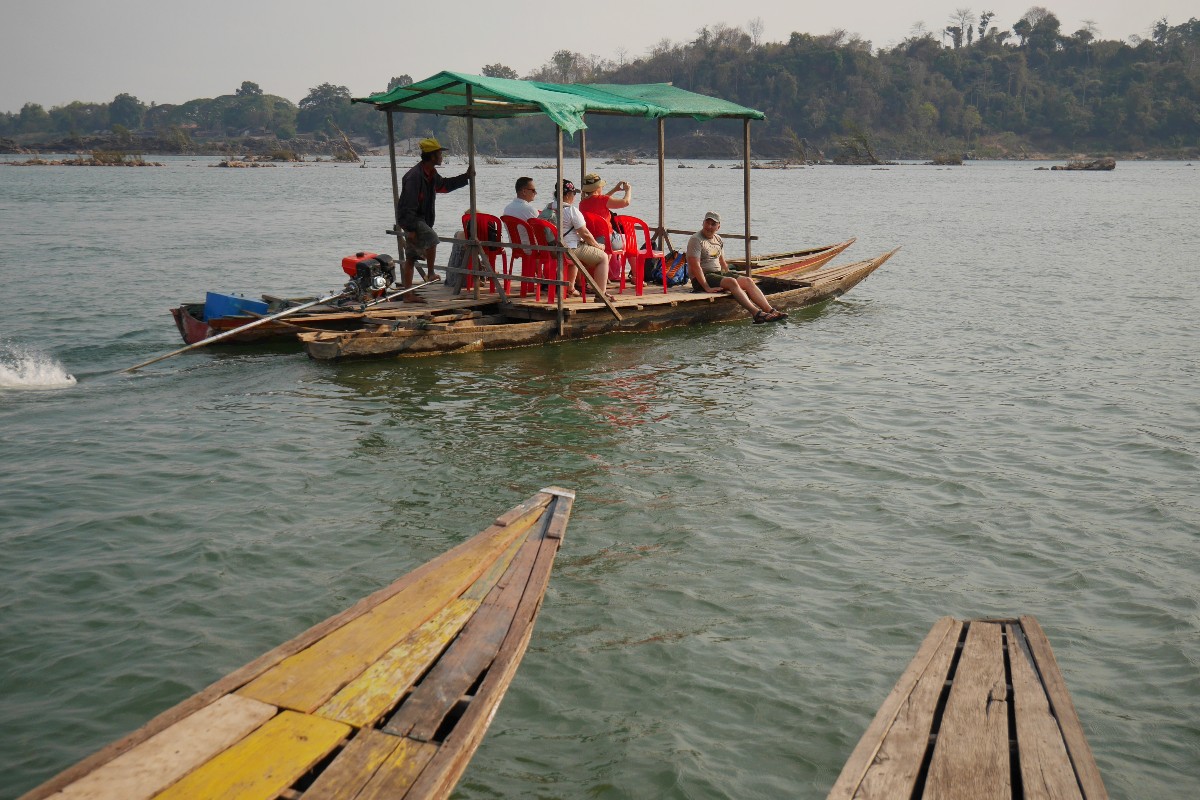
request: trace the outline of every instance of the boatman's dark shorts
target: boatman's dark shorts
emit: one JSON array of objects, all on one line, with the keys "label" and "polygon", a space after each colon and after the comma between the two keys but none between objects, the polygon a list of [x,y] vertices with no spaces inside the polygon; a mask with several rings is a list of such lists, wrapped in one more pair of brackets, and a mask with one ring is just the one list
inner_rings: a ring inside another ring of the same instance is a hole
[{"label": "boatman's dark shorts", "polygon": [[409,254],[410,261],[414,255],[424,256],[424,251],[431,247],[436,246],[439,242],[436,232],[422,220],[418,220],[406,227],[409,237],[408,241],[409,249],[416,251]]}]

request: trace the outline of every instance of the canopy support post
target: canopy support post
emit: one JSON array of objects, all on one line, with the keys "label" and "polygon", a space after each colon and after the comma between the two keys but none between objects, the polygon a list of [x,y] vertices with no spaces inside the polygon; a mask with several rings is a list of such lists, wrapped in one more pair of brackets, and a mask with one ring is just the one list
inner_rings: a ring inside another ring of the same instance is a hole
[{"label": "canopy support post", "polygon": [[587,173],[587,157],[586,134],[586,129],[579,130],[580,141],[579,145],[580,149],[580,186],[584,181],[584,177]]},{"label": "canopy support post", "polygon": [[[468,164],[469,170],[473,172],[475,160],[474,135],[474,119],[470,112],[473,98],[473,86],[466,84],[466,103],[468,107],[468,113],[466,119],[467,126]],[[477,187],[474,175],[469,178],[470,212],[469,237],[474,241],[478,241],[477,198]],[[482,247],[474,246],[470,248],[471,256],[469,260],[472,270],[476,272],[473,294],[474,299],[478,300],[480,296],[480,285],[482,278]]]},{"label": "canopy support post", "polygon": [[659,117],[657,121],[658,155],[658,218],[656,236],[660,247],[664,245],[665,234],[665,118]]},{"label": "canopy support post", "polygon": [[743,139],[744,149],[743,176],[744,190],[744,225],[745,247],[745,271],[747,276],[752,276],[751,249],[750,185],[750,121],[747,117],[744,121]]},{"label": "canopy support post", "polygon": [[399,187],[398,180],[393,112],[390,109],[386,111],[392,191],[393,199],[394,229],[396,233],[397,245],[397,259],[402,262],[406,257],[404,240],[399,221]]},{"label": "canopy support post", "polygon": [[[562,199],[560,195],[563,178],[563,156],[564,152],[563,129],[556,124],[556,181],[553,195],[558,201],[555,208],[555,223],[556,229],[559,233],[559,241],[554,244],[562,248]],[[556,253],[557,272],[556,277],[560,283],[557,287],[557,309],[558,329],[560,338],[565,334],[564,297],[570,287],[560,284],[564,279],[564,255],[561,249]]]}]

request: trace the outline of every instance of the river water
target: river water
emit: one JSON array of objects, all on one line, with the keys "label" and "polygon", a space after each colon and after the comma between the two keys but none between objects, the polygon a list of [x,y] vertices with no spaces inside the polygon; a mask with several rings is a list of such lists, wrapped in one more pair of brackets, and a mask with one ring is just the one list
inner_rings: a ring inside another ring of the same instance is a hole
[{"label": "river water", "polygon": [[[127,376],[115,371],[181,345],[166,310],[207,290],[309,294],[341,286],[340,257],[364,248],[395,252],[388,238],[390,183],[385,163],[210,169],[211,158],[166,158],[161,169],[0,168],[0,776],[0,796],[17,795],[247,661],[478,531],[495,515],[547,484],[577,488],[579,498],[530,649],[457,797],[821,798],[936,618],[1034,614],[1047,631],[1112,796],[1168,799],[1200,793],[1200,510],[1200,358],[1198,354],[1200,165],[1122,162],[1113,173],[1045,172],[1028,163],[753,170],[757,253],[859,238],[840,261],[904,249],[848,296],[775,325],[739,324],[432,359],[318,365],[295,349],[231,348],[186,354]],[[740,229],[742,171],[668,161],[668,226],[693,228],[709,207],[724,212],[726,233]],[[519,174],[531,174],[547,201],[554,173],[517,160],[480,167],[480,207],[499,210]],[[655,219],[654,165],[601,166],[606,178],[634,183],[634,212]],[[466,190],[440,198],[443,232],[468,203]]]}]

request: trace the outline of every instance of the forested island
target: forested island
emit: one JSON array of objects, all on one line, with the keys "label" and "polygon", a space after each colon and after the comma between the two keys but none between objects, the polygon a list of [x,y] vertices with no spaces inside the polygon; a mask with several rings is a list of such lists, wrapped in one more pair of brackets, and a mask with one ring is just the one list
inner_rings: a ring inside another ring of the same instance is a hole
[{"label": "forested island", "polygon": [[[1035,6],[1005,28],[991,14],[957,9],[950,24],[936,33],[918,28],[896,46],[883,50],[840,30],[822,36],[794,32],[786,42],[762,42],[760,21],[743,28],[720,25],[701,28],[690,42],[663,40],[640,57],[608,60],[559,49],[544,65],[525,76],[502,64],[483,65],[482,75],[572,83],[671,83],[689,90],[717,96],[766,112],[767,120],[752,127],[755,156],[803,161],[874,161],[886,158],[1019,158],[1084,153],[1161,158],[1200,158],[1200,20],[1171,26],[1165,18],[1152,25],[1150,38],[1099,40],[1091,24],[1069,34],[1050,10]],[[77,101],[48,109],[29,102],[18,112],[0,112],[0,152],[76,152],[99,149],[134,153],[256,154],[281,160],[319,154],[349,159],[386,143],[386,117],[367,105],[352,104],[350,88],[321,83],[296,104],[247,80],[231,94],[174,105],[147,103],[123,93],[107,103]],[[480,152],[497,156],[548,156],[553,150],[552,130],[543,118],[485,121],[475,129]],[[675,157],[735,157],[740,151],[740,126],[672,120],[668,124],[668,151]],[[612,153],[650,153],[655,148],[653,127],[629,120],[602,117],[589,120],[589,149]],[[460,153],[466,142],[464,120],[402,113],[396,117],[399,137],[435,135]],[[353,97],[413,82],[403,74],[380,87],[356,87]]]}]

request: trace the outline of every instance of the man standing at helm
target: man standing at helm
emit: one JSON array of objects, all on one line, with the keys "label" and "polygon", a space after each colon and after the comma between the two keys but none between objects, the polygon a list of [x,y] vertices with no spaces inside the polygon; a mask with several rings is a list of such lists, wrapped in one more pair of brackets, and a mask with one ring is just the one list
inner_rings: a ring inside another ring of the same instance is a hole
[{"label": "man standing at helm", "polygon": [[[407,244],[402,273],[403,288],[412,286],[413,269],[419,253],[423,256],[428,269],[427,280],[436,279],[434,267],[438,237],[433,228],[435,221],[435,195],[452,191],[467,185],[475,173],[472,166],[464,174],[444,179],[435,168],[442,164],[444,148],[434,137],[420,140],[421,161],[403,176],[400,195],[397,205],[397,224],[406,231]],[[411,292],[404,299],[411,302],[424,302]]]}]

